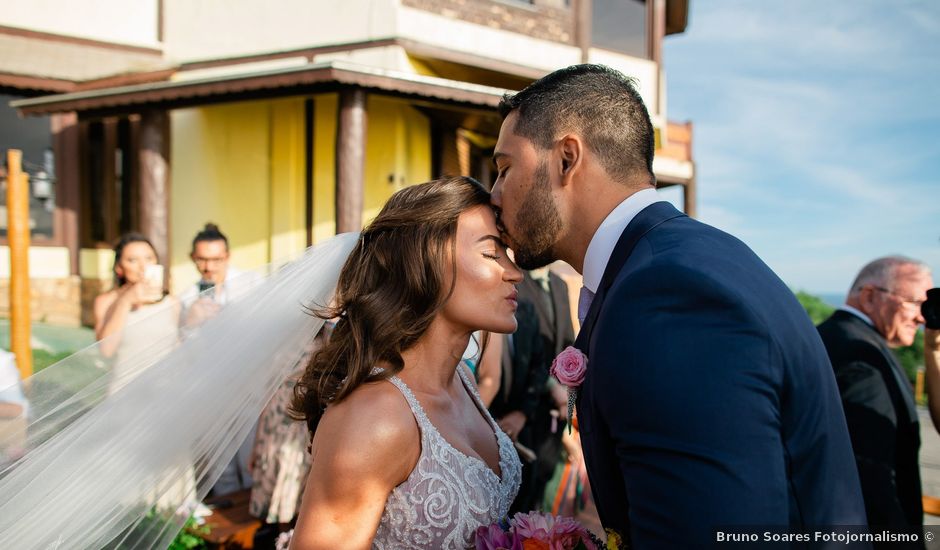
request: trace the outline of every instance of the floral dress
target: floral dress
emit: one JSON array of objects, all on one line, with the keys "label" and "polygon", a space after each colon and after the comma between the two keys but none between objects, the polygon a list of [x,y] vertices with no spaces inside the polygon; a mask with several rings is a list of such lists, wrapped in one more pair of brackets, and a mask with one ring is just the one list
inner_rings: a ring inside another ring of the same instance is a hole
[{"label": "floral dress", "polygon": [[280,386],[259,419],[257,434],[252,456],[254,482],[249,503],[249,510],[252,515],[270,524],[290,522],[296,515],[311,462],[311,457],[308,451],[309,434],[306,422],[293,420],[287,413],[293,394],[293,389],[307,362],[309,355],[305,354],[292,374]]}]

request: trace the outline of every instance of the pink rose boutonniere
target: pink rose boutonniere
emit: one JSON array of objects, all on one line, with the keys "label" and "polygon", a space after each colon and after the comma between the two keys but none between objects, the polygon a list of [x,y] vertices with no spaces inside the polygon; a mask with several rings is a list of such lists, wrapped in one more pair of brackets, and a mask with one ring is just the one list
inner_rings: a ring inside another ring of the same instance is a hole
[{"label": "pink rose boutonniere", "polygon": [[572,346],[568,346],[552,362],[550,374],[556,378],[558,382],[567,387],[568,392],[567,415],[569,433],[571,432],[572,418],[578,390],[586,375],[587,356],[578,349]]}]

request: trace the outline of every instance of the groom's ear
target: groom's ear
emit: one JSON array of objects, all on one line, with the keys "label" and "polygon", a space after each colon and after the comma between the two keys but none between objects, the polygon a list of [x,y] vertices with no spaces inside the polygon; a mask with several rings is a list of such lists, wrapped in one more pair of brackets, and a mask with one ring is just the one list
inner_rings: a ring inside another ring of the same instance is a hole
[{"label": "groom's ear", "polygon": [[562,185],[567,185],[571,180],[573,174],[577,173],[583,161],[584,145],[580,137],[574,134],[569,134],[562,137],[558,143],[559,163],[559,167]]}]

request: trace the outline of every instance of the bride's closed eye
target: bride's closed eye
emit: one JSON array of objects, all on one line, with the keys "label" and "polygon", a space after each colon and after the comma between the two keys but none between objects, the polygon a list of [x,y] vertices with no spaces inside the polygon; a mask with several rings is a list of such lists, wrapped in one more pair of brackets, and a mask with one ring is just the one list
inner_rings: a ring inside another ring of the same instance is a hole
[{"label": "bride's closed eye", "polygon": [[502,259],[502,256],[494,252],[484,252],[483,255],[486,258],[494,260],[494,261],[498,261]]}]

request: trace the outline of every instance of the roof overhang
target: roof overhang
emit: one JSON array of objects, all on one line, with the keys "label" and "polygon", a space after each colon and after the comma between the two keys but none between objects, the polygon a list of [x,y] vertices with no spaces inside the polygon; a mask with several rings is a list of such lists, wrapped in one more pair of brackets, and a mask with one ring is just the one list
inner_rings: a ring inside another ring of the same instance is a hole
[{"label": "roof overhang", "polygon": [[103,88],[13,101],[9,104],[23,115],[39,115],[75,111],[88,115],[139,111],[151,109],[169,109],[225,102],[335,91],[347,87],[357,87],[388,95],[420,100],[437,105],[447,104],[460,107],[491,110],[497,106],[502,95],[508,90],[434,77],[363,66],[341,61],[331,61],[250,72],[184,80],[169,81]]},{"label": "roof overhang", "polygon": [[666,19],[665,34],[670,35],[685,32],[688,25],[689,9],[689,0],[668,0],[666,4]]}]

